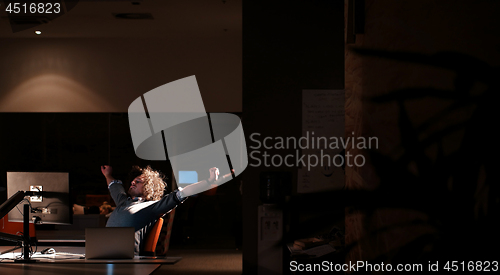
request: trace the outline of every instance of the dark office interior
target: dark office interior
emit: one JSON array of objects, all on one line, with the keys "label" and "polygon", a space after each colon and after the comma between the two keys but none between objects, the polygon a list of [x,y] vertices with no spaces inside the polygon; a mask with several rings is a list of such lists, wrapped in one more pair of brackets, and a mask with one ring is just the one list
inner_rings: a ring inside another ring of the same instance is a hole
[{"label": "dark office interior", "polygon": [[[498,162],[494,127],[500,58],[500,3],[489,1],[378,1],[373,0],[260,2],[227,0],[172,2],[110,0],[100,3],[82,0],[66,2],[66,9],[75,4],[72,11],[39,26],[14,31],[5,10],[0,12],[0,124],[3,130],[0,136],[0,203],[7,199],[7,172],[69,172],[71,204],[82,205],[84,213],[73,215],[73,225],[36,225],[38,236],[64,235],[92,225],[105,226],[98,207],[110,198],[99,166],[106,164],[113,166],[115,177],[126,180],[132,165],[149,166],[165,174],[169,189],[176,185],[169,162],[145,160],[136,157],[131,140],[127,110],[133,100],[158,86],[192,75],[196,76],[207,113],[233,113],[242,119],[248,153],[252,152],[252,134],[259,133],[261,137],[303,137],[306,93],[313,90],[343,90],[344,137],[361,138],[377,137],[378,147],[369,149],[346,147],[342,155],[360,155],[367,161],[361,165],[345,165],[337,171],[344,180],[332,188],[314,192],[303,192],[301,165],[255,165],[252,157],[243,173],[228,183],[190,198],[175,210],[166,256],[179,256],[183,259],[173,265],[162,265],[152,271],[134,270],[136,274],[297,274],[308,271],[322,271],[323,262],[342,265],[361,261],[379,268],[381,264],[396,266],[421,265],[423,271],[463,269],[473,271],[498,269],[500,194],[495,172]],[[329,252],[320,256],[292,251],[297,240],[319,238],[318,246],[329,246]],[[295,154],[296,148],[273,148],[266,150],[271,156]],[[18,275],[20,268],[0,261],[0,267]],[[265,220],[278,222],[277,231],[265,231]],[[83,246],[69,241],[49,244],[53,246]],[[120,18],[119,14],[141,14],[141,18]],[[385,271],[359,269],[371,274]],[[0,248],[11,244],[0,239]],[[37,29],[44,31],[40,36],[32,33]],[[45,271],[59,272],[47,265]]]}]

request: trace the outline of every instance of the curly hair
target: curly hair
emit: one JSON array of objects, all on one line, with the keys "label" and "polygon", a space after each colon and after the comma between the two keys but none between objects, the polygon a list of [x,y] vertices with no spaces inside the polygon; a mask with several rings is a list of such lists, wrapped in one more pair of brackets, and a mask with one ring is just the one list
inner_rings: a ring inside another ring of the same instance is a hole
[{"label": "curly hair", "polygon": [[139,176],[144,177],[143,194],[143,199],[146,201],[152,201],[161,199],[163,197],[165,189],[167,185],[164,180],[165,176],[161,173],[154,170],[148,165],[145,169],[138,166],[133,166],[129,174],[129,178],[133,179]]}]

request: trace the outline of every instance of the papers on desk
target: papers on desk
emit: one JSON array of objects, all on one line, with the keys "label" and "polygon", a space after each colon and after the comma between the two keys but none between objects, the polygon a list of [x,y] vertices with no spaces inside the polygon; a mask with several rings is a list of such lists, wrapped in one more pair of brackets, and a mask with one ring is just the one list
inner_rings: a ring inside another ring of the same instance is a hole
[{"label": "papers on desk", "polygon": [[[53,254],[43,254],[39,252],[37,252],[32,255],[31,254],[31,259],[38,260],[65,260],[82,259],[86,258],[84,254],[71,253],[63,252],[57,252]],[[11,252],[0,255],[0,262],[2,261],[6,261],[18,259],[22,257],[22,253],[20,252]]]},{"label": "papers on desk", "polygon": [[[42,254],[39,252],[32,254],[31,259],[40,261],[39,262],[55,264],[94,264],[98,263],[107,264],[133,264],[137,263],[144,264],[175,264],[183,258],[181,257],[176,257],[152,258],[136,256],[132,259],[100,259],[92,260],[85,259],[84,254],[73,253],[65,252],[57,252],[54,254]],[[0,263],[13,263],[15,259],[21,258],[21,252],[8,252],[0,255]]]},{"label": "papers on desk", "polygon": [[303,250],[297,249],[293,247],[293,244],[289,244],[288,247],[291,253],[291,256],[303,256],[316,257],[320,257],[326,255],[335,251],[335,248],[328,244],[326,244]]}]

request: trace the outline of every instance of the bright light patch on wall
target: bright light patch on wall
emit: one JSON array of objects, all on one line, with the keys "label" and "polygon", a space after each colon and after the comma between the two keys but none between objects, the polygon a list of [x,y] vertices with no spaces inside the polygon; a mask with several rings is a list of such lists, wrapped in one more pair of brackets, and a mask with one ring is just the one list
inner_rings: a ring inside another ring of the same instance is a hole
[{"label": "bright light patch on wall", "polygon": [[116,111],[111,105],[98,94],[70,78],[56,74],[44,74],[26,80],[0,98],[0,112],[105,112]]},{"label": "bright light patch on wall", "polygon": [[39,30],[35,30],[34,34],[35,33],[36,35],[40,35],[43,33]]}]

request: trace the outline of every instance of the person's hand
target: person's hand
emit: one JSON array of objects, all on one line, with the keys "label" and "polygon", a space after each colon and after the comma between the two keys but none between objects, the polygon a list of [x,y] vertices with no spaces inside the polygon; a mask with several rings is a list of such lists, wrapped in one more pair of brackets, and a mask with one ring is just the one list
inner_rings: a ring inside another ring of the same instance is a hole
[{"label": "person's hand", "polygon": [[101,171],[103,175],[107,178],[112,177],[112,173],[113,171],[112,167],[107,165],[103,165],[102,167],[101,165]]},{"label": "person's hand", "polygon": [[[219,172],[218,168],[214,167],[209,169],[210,173],[210,178],[208,180],[209,183],[211,183],[218,180],[220,178],[219,176]],[[235,172],[233,168],[230,173],[223,175],[222,178],[224,179],[231,176],[233,173],[233,176]]]},{"label": "person's hand", "polygon": [[218,168],[214,167],[209,169],[210,175],[209,179],[208,180],[209,183],[213,182],[217,180],[218,180],[219,172]]}]

